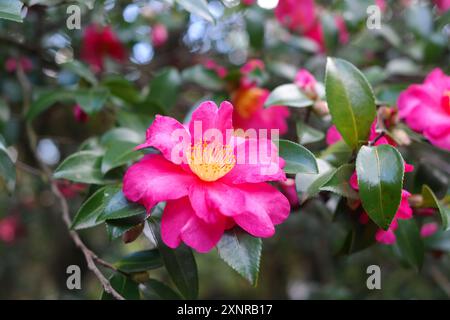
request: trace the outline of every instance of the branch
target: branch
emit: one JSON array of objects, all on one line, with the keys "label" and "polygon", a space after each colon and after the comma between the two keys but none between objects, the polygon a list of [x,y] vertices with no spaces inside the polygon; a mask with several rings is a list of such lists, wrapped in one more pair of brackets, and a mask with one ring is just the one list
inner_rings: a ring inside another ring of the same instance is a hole
[{"label": "branch", "polygon": [[[54,181],[51,169],[38,158],[36,149],[37,143],[37,136],[30,123],[27,123],[26,130],[31,150],[39,165],[46,179],[49,182],[52,192],[58,200],[62,211],[62,218],[74,243],[83,253],[88,267],[95,275],[101,283],[105,291],[113,296],[116,300],[124,300],[123,296],[118,293],[111,285],[109,281],[98,268],[95,262],[100,264],[115,271],[119,271],[109,263],[101,259],[85,245],[79,236],[78,233],[71,229],[71,222],[68,203],[60,191],[55,180]],[[26,112],[30,106],[32,89],[31,84],[25,75],[20,65],[18,66],[17,73],[17,77],[23,91],[24,111]]]}]

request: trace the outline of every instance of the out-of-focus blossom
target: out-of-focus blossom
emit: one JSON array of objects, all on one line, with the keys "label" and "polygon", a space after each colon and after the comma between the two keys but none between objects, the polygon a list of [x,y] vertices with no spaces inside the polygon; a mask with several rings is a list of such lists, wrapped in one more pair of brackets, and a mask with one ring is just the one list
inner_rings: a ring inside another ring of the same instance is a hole
[{"label": "out-of-focus blossom", "polygon": [[250,60],[246,63],[240,68],[241,76],[240,84],[241,88],[247,88],[252,87],[258,85],[256,81],[252,76],[253,73],[257,71],[263,72],[265,69],[265,65],[263,61],[258,59],[253,59],[251,60]]},{"label": "out-of-focus blossom", "polygon": [[381,12],[385,12],[387,8],[387,5],[385,0],[375,0],[375,4],[380,8]]},{"label": "out-of-focus blossom", "polygon": [[6,71],[11,73],[16,71],[19,64],[19,62],[22,69],[25,73],[29,72],[33,69],[33,65],[32,60],[26,57],[16,58],[11,57],[6,60],[5,65],[5,69]]},{"label": "out-of-focus blossom", "polygon": [[[161,220],[161,236],[165,244],[174,249],[182,242],[200,252],[208,252],[219,242],[225,230],[238,226],[255,237],[271,237],[275,231],[274,225],[282,223],[288,216],[290,209],[289,200],[267,181],[284,181],[286,177],[283,171],[284,161],[278,155],[276,147],[270,140],[258,137],[252,138],[239,137],[231,133],[233,126],[232,121],[233,105],[224,101],[219,108],[212,101],[202,103],[193,113],[190,122],[185,125],[170,117],[157,115],[153,123],[147,131],[146,142],[136,148],[155,147],[162,154],[149,154],[128,169],[124,177],[123,192],[128,200],[144,205],[149,212],[158,202],[167,201]],[[270,152],[262,162],[260,145]],[[245,152],[251,160],[247,160],[247,156],[243,158],[241,152]]]},{"label": "out-of-focus blossom", "polygon": [[441,69],[437,68],[432,71],[426,78],[423,84],[413,84],[400,94],[398,99],[399,117],[405,121],[410,128],[422,134],[433,144],[443,149],[450,150],[450,76],[445,75]]},{"label": "out-of-focus blossom", "polygon": [[87,186],[83,184],[79,183],[73,183],[67,180],[58,180],[57,182],[57,186],[59,190],[64,197],[68,199],[70,199],[75,197],[87,189]]},{"label": "out-of-focus blossom", "polygon": [[163,24],[155,24],[152,28],[151,35],[151,39],[153,46],[158,47],[162,46],[167,42],[169,35],[168,31],[165,25]]},{"label": "out-of-focus blossom", "polygon": [[73,107],[73,114],[77,122],[84,123],[88,121],[89,119],[89,117],[87,113],[77,104]]},{"label": "out-of-focus blossom", "polygon": [[339,38],[339,42],[340,44],[344,44],[348,43],[350,39],[350,35],[347,29],[347,27],[345,21],[343,17],[339,15],[335,16],[335,22],[338,30]]},{"label": "out-of-focus blossom", "polygon": [[450,9],[450,0],[434,0],[434,2],[437,7],[442,14]]},{"label": "out-of-focus blossom", "polygon": [[233,94],[232,100],[235,107],[233,114],[233,122],[235,127],[246,130],[249,129],[268,129],[278,129],[280,135],[286,133],[288,129],[287,120],[290,113],[288,108],[284,106],[272,106],[268,108],[263,107],[270,93],[269,90],[256,87],[244,88],[246,87],[239,89]]},{"label": "out-of-focus blossom", "polygon": [[3,218],[3,219],[0,220],[0,241],[1,241],[8,244],[15,242],[20,234],[22,229],[20,221],[18,216],[14,215]]},{"label": "out-of-focus blossom", "polygon": [[220,78],[225,78],[228,74],[228,70],[224,67],[218,64],[218,63],[211,59],[204,61],[203,65],[206,69],[214,71]]},{"label": "out-of-focus blossom", "polygon": [[250,6],[256,3],[256,0],[241,0],[242,4],[248,6]]},{"label": "out-of-focus blossom", "polygon": [[434,234],[438,231],[439,227],[437,223],[431,222],[432,223],[427,223],[422,226],[420,232],[421,237],[425,238],[428,237],[432,236]]},{"label": "out-of-focus blossom", "polygon": [[317,82],[315,78],[308,70],[304,69],[300,69],[297,73],[295,77],[294,83],[309,96],[317,96],[316,89]]},{"label": "out-of-focus blossom", "polygon": [[82,59],[90,65],[95,72],[102,71],[104,66],[104,59],[108,57],[120,62],[126,61],[126,52],[125,48],[110,26],[102,26],[95,24],[90,24],[85,30],[83,35],[81,55]]}]

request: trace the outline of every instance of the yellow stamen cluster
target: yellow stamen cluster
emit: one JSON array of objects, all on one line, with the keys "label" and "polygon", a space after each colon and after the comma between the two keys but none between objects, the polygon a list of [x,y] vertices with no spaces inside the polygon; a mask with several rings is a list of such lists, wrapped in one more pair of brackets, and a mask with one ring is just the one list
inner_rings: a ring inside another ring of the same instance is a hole
[{"label": "yellow stamen cluster", "polygon": [[233,150],[230,146],[224,145],[217,143],[199,143],[194,144],[187,153],[188,163],[191,169],[198,177],[204,181],[216,181],[224,176],[233,169],[236,161]]}]

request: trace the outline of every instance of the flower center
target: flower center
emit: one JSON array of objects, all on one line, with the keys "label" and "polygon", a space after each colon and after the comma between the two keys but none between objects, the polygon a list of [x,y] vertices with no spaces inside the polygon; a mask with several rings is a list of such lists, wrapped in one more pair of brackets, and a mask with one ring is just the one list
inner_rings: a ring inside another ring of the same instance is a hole
[{"label": "flower center", "polygon": [[441,100],[441,105],[445,112],[448,112],[446,113],[450,114],[450,90],[449,90],[445,92]]},{"label": "flower center", "polygon": [[230,146],[224,145],[217,143],[200,143],[200,142],[193,145],[187,153],[188,164],[191,169],[201,180],[210,182],[218,180],[232,170],[236,162],[233,150]]},{"label": "flower center", "polygon": [[234,99],[234,105],[238,113],[241,117],[246,119],[250,117],[261,107],[263,102],[262,100],[266,93],[264,89],[255,87],[247,89],[241,89],[236,92]]}]

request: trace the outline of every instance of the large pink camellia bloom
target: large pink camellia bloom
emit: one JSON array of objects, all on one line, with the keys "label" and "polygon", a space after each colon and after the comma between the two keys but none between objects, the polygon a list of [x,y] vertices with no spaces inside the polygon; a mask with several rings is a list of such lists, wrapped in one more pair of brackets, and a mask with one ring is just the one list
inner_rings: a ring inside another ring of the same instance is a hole
[{"label": "large pink camellia bloom", "polygon": [[450,150],[450,76],[445,75],[442,70],[437,68],[432,71],[426,78],[423,84],[413,84],[400,94],[397,104],[398,104],[400,118],[405,120],[409,127],[414,130],[421,133],[433,144],[444,149]]},{"label": "large pink camellia bloom", "polygon": [[444,13],[450,9],[450,0],[434,0],[435,5],[436,5],[441,13]]},{"label": "large pink camellia bloom", "polygon": [[119,62],[126,60],[126,51],[119,39],[110,26],[101,26],[96,24],[92,24],[85,28],[83,36],[81,55],[82,59],[90,65],[95,72],[103,71],[104,60],[107,56]]},{"label": "large pink camellia bloom", "polygon": [[[402,190],[401,200],[400,204],[388,230],[378,229],[376,233],[375,238],[378,242],[389,245],[395,243],[396,240],[395,231],[398,227],[397,219],[402,219],[406,220],[412,218],[413,212],[408,200],[411,195],[407,190]],[[369,137],[369,141],[377,141],[372,145],[376,146],[384,144],[389,144],[395,146],[395,143],[389,138],[385,136],[379,138],[376,129],[376,121],[372,124]],[[334,125],[328,129],[326,137],[327,144],[331,145],[343,139],[342,137]],[[359,190],[356,170],[351,177],[349,183],[352,188],[357,191]],[[365,211],[360,218],[360,222],[364,224],[368,222],[369,218]],[[413,166],[405,163],[405,172],[412,172],[414,168]]]},{"label": "large pink camellia bloom", "polygon": [[[207,252],[215,246],[225,231],[237,225],[254,237],[271,237],[275,231],[274,225],[281,224],[287,217],[290,210],[289,202],[284,195],[266,181],[285,181],[286,177],[282,169],[284,162],[278,155],[276,147],[270,140],[259,137],[246,138],[234,135],[232,121],[233,105],[224,101],[219,108],[212,102],[207,101],[201,104],[193,113],[190,121],[186,126],[171,117],[158,115],[147,131],[146,142],[136,148],[155,147],[162,154],[150,154],[129,168],[124,177],[123,192],[128,200],[142,204],[150,211],[158,202],[166,201],[161,223],[161,236],[165,244],[172,248],[176,247],[182,242],[202,253]],[[227,137],[226,141],[221,137]]]}]

